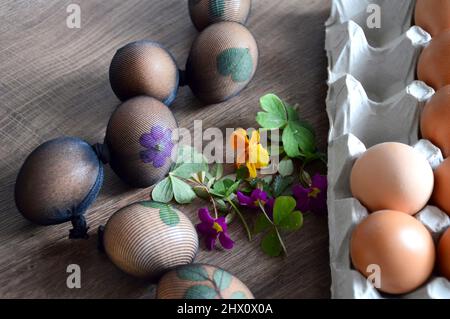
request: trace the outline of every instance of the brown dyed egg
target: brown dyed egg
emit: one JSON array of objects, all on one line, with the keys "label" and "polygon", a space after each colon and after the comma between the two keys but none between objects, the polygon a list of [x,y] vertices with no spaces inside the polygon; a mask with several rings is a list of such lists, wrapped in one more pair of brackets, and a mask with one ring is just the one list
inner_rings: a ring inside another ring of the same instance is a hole
[{"label": "brown dyed egg", "polygon": [[447,30],[434,37],[430,43],[422,52],[419,59],[417,73],[419,80],[423,81],[430,86],[437,90],[445,86],[450,84],[450,30]]},{"label": "brown dyed egg", "polygon": [[450,85],[447,85],[436,92],[430,100],[426,103],[421,116],[421,131],[423,138],[430,140],[435,145],[441,149],[444,157],[450,156]]},{"label": "brown dyed egg", "polygon": [[440,208],[450,216],[450,157],[449,157],[435,169],[434,174],[435,182],[434,189],[432,197],[432,201]]},{"label": "brown dyed egg", "polygon": [[450,2],[447,0],[417,0],[416,4],[415,13],[415,24],[421,27],[433,36],[433,37],[437,35],[441,32],[447,29],[450,29]]},{"label": "brown dyed egg", "polygon": [[195,228],[185,215],[170,205],[149,201],[136,203],[119,210],[111,217],[104,228],[103,237],[103,244],[105,252],[114,264],[123,271],[133,276],[145,278],[153,278],[175,267],[191,263],[196,255],[198,247],[198,238]]},{"label": "brown dyed egg", "polygon": [[376,145],[368,149],[355,163],[351,172],[350,183],[352,193],[370,212],[386,209],[401,211],[411,215],[413,215],[421,210],[427,203],[432,193],[433,187],[433,172],[431,167],[426,158],[413,148],[405,144],[390,142]]},{"label": "brown dyed egg", "polygon": [[73,137],[64,137],[49,141],[39,146],[28,156],[19,172],[15,186],[15,199],[17,207],[23,216],[34,223],[41,225],[52,225],[72,221],[74,228],[70,234],[71,238],[85,238],[87,230],[83,214],[95,199],[101,187],[103,179],[103,169],[102,164],[91,146],[84,141]]},{"label": "brown dyed egg", "polygon": [[351,258],[355,268],[366,277],[376,278],[379,274],[379,282],[375,280],[376,288],[384,292],[394,294],[401,294],[411,292],[426,282],[433,270],[435,259],[435,247],[430,233],[420,222],[413,217],[401,212],[385,210],[373,213],[356,226],[351,236]]},{"label": "brown dyed egg", "polygon": [[240,24],[235,22],[220,22],[210,26],[201,33],[194,42],[190,52],[186,67],[186,75],[187,83],[198,98],[205,103],[210,104],[222,102],[238,94],[243,90],[253,77],[257,67],[258,61],[258,50],[256,42],[254,38],[247,28]]},{"label": "brown dyed egg", "polygon": [[442,236],[439,242],[438,249],[438,260],[439,270],[440,274],[441,274],[449,280],[450,280],[450,228],[446,230],[446,231]]},{"label": "brown dyed egg", "polygon": [[125,101],[133,97],[144,95],[150,96],[155,98],[169,106],[175,99],[179,84],[179,75],[178,68],[174,59],[168,51],[158,43],[146,40],[131,43],[118,50],[111,63],[110,70],[110,83],[113,90],[116,95],[120,100]]},{"label": "brown dyed egg", "polygon": [[177,145],[175,139],[177,124],[175,118],[167,106],[154,98],[142,96],[130,99],[119,106],[111,117],[107,129],[105,141],[109,154],[111,167],[120,178],[131,186],[141,188],[149,187],[161,180],[169,172],[172,162],[172,154],[176,154]]},{"label": "brown dyed egg", "polygon": [[239,279],[222,269],[213,266],[200,264],[192,264],[179,267],[165,274],[160,280],[157,288],[156,299],[255,299],[250,291]]},{"label": "brown dyed egg", "polygon": [[251,0],[189,0],[188,4],[190,16],[193,23],[197,30],[201,31],[211,24],[224,21],[239,22],[237,23],[245,24],[249,15],[251,8]]}]

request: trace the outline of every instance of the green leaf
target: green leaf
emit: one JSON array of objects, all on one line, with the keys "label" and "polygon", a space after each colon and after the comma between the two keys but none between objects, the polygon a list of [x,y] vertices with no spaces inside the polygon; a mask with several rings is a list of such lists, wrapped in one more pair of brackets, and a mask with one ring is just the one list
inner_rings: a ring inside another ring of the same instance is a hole
[{"label": "green leaf", "polygon": [[212,288],[208,286],[204,285],[196,285],[191,287],[187,290],[185,295],[185,299],[215,299],[217,296],[217,292]]},{"label": "green leaf", "polygon": [[176,269],[177,277],[180,279],[190,281],[208,281],[209,279],[208,273],[204,267],[200,265],[198,266],[188,265]]},{"label": "green leaf", "polygon": [[223,290],[227,289],[230,285],[232,280],[232,275],[227,272],[221,269],[216,269],[213,275],[213,279],[215,283],[219,290]]},{"label": "green leaf", "polygon": [[296,205],[296,200],[291,196],[279,196],[275,201],[273,213],[274,223],[278,226],[283,219],[284,219],[295,209]]},{"label": "green leaf", "polygon": [[212,167],[211,172],[212,176],[217,180],[218,180],[223,176],[223,172],[224,168],[222,163],[217,163]]},{"label": "green leaf", "polygon": [[178,212],[170,205],[163,203],[152,201],[147,201],[145,202],[141,202],[141,206],[142,205],[146,207],[151,207],[159,210],[160,219],[167,225],[170,226],[175,226],[179,223],[180,219]]},{"label": "green leaf", "polygon": [[284,158],[279,164],[278,167],[278,171],[280,174],[280,175],[284,177],[292,175],[294,171],[294,165],[292,160],[288,158]]},{"label": "green leaf", "polygon": [[283,249],[278,237],[275,229],[272,229],[262,240],[261,245],[263,252],[272,257],[276,257],[280,255]]},{"label": "green leaf", "polygon": [[208,0],[209,6],[209,15],[216,18],[220,18],[224,15],[225,11],[225,0],[210,0],[209,2]]},{"label": "green leaf", "polygon": [[261,213],[257,218],[255,222],[254,231],[255,234],[258,234],[263,232],[269,229],[272,225],[271,223],[264,214]]},{"label": "green leaf", "polygon": [[246,294],[244,292],[240,291],[236,291],[235,293],[234,291],[230,297],[230,299],[248,299]]},{"label": "green leaf", "polygon": [[152,199],[155,201],[159,202],[166,203],[170,202],[173,198],[174,193],[173,195],[172,185],[171,181],[169,177],[166,177],[155,186],[151,194]]},{"label": "green leaf", "polygon": [[278,197],[283,194],[294,181],[295,180],[293,176],[288,176],[284,177],[280,175],[276,175],[272,184],[272,192],[274,197]]},{"label": "green leaf", "polygon": [[171,184],[172,182],[173,192],[176,201],[180,204],[186,204],[190,203],[195,199],[196,195],[189,184],[173,176],[170,176]]},{"label": "green leaf", "polygon": [[303,126],[297,122],[289,122],[287,126],[283,131],[282,139],[284,148],[287,155],[292,158],[293,157],[305,156],[305,154],[311,153],[315,152],[315,138],[313,133],[308,129]]},{"label": "green leaf", "polygon": [[223,51],[217,56],[217,68],[219,73],[224,76],[231,76],[232,81],[237,83],[241,82],[245,82],[251,79],[253,71],[253,61],[252,57],[248,48],[228,48]]},{"label": "green leaf", "polygon": [[290,106],[286,106],[286,108],[288,116],[288,120],[291,121],[297,121],[299,120],[299,116],[297,111],[296,111],[294,107]]},{"label": "green leaf", "polygon": [[284,103],[279,97],[274,94],[267,94],[260,98],[260,104],[262,109],[267,112],[273,115],[277,115],[280,119],[287,121],[287,114]]},{"label": "green leaf", "polygon": [[172,175],[182,178],[186,178],[184,179],[190,178],[193,174],[201,172],[206,172],[208,169],[208,165],[205,163],[184,163],[186,164],[182,164],[172,171],[171,174]]},{"label": "green leaf", "polygon": [[[172,172],[182,165],[187,164],[206,164],[208,163],[206,158],[194,148],[190,146],[186,145],[180,145],[178,149],[177,158],[177,160],[175,166],[172,170]],[[205,165],[206,169],[206,173],[209,169],[208,165]]]},{"label": "green leaf", "polygon": [[301,228],[303,224],[303,216],[301,212],[299,211],[294,211],[278,222],[280,223],[277,225],[287,231],[295,231]]},{"label": "green leaf", "polygon": [[236,179],[239,180],[244,180],[248,178],[249,176],[249,172],[247,167],[245,166],[240,166],[236,171]]},{"label": "green leaf", "polygon": [[226,189],[225,197],[229,197],[232,193],[235,193],[239,186],[241,182],[241,180],[239,180],[237,181],[230,186],[229,186],[227,190]]},{"label": "green leaf", "polygon": [[213,187],[213,191],[218,194],[225,196],[226,196],[227,190],[235,184],[236,183],[232,180],[228,178],[224,178],[216,182]]},{"label": "green leaf", "polygon": [[204,186],[195,186],[192,188],[195,193],[199,198],[207,200],[208,198],[209,200],[209,195],[207,191]]},{"label": "green leaf", "polygon": [[227,213],[229,209],[227,205],[224,200],[220,199],[217,199],[216,202],[217,207],[219,211],[223,213]]},{"label": "green leaf", "polygon": [[262,127],[268,129],[278,129],[283,127],[287,124],[286,120],[275,114],[263,112],[258,112],[256,118],[257,123]]}]

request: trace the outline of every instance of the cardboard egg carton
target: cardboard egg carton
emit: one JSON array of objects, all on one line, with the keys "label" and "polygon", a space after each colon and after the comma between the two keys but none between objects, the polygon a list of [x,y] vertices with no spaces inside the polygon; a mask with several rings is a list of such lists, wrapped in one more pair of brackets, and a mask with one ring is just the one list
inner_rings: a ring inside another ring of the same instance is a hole
[{"label": "cardboard egg carton", "polygon": [[[434,90],[422,82],[414,80],[418,55],[431,39],[430,35],[417,26],[411,26],[412,14],[415,2],[411,0],[333,0],[331,16],[326,24],[326,47],[329,64],[329,88],[326,104],[330,123],[328,157],[328,200],[330,243],[330,265],[332,277],[332,285],[331,290],[333,298],[386,298],[393,297],[379,292],[357,271],[352,267],[350,257],[350,239],[353,228],[368,215],[368,211],[357,199],[353,198],[350,189],[350,174],[355,160],[365,152],[368,147],[384,142],[401,142],[412,146],[426,157],[433,168],[437,167],[443,160],[441,151],[427,140],[419,140],[419,122],[421,109],[428,99],[434,94]],[[420,221],[429,229],[436,243],[441,233],[450,226],[450,217],[436,207],[428,205],[414,217]],[[410,294],[395,297],[412,298],[450,298],[450,282],[443,277],[432,277],[426,284]],[[383,22],[380,29],[370,29],[366,24],[368,14],[368,7],[376,4],[381,8]]]}]

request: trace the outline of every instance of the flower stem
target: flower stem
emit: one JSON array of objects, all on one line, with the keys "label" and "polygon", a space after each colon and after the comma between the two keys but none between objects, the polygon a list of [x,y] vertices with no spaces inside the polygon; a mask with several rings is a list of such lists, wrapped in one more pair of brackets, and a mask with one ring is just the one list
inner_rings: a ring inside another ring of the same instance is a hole
[{"label": "flower stem", "polygon": [[245,229],[246,230],[249,241],[253,240],[252,239],[251,232],[249,227],[242,214],[237,207],[229,197],[226,198],[226,199],[228,202],[233,208],[241,220]]},{"label": "flower stem", "polygon": [[273,221],[270,218],[265,210],[263,205],[259,201],[259,206],[263,213],[267,219],[273,226],[273,228],[274,228],[281,246],[282,246],[283,251],[286,256],[288,255],[286,246],[285,245],[283,241],[280,233],[277,227]]}]

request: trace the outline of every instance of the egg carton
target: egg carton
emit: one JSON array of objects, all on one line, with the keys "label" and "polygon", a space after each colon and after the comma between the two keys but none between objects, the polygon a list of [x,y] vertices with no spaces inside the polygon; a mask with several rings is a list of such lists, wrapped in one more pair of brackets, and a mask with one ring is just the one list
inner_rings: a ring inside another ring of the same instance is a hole
[{"label": "egg carton", "polygon": [[[421,81],[414,81],[417,60],[421,51],[431,40],[431,36],[419,27],[411,26],[412,16],[415,0],[398,0],[394,1],[382,0],[333,0],[331,15],[326,24],[326,47],[329,65],[328,93],[326,102],[327,112],[330,123],[328,157],[328,198],[330,245],[330,265],[332,277],[332,298],[388,298],[392,296],[379,292],[357,271],[352,267],[350,256],[350,240],[352,229],[368,215],[367,209],[356,199],[352,197],[350,186],[350,174],[355,160],[365,152],[368,147],[384,142],[401,142],[412,146],[426,157],[433,168],[437,167],[443,160],[441,151],[427,140],[419,140],[419,121],[421,109],[428,99],[434,94],[434,90]],[[436,242],[442,232],[450,226],[450,217],[436,207],[428,206],[414,216],[428,228]],[[405,298],[450,298],[450,282],[443,277],[432,277],[426,284],[411,293],[399,296]],[[366,26],[366,19],[370,14],[367,10],[368,6],[376,4],[381,8],[383,23],[380,29],[372,30]]]}]

